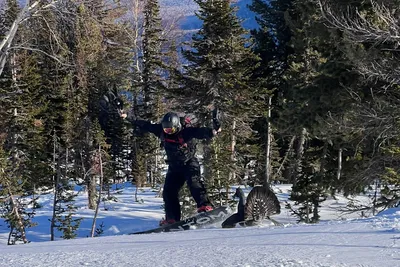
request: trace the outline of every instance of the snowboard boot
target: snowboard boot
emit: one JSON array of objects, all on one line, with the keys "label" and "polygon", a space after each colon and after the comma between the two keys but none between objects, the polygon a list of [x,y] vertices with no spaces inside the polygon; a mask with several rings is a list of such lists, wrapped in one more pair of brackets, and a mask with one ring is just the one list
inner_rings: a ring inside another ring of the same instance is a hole
[{"label": "snowboard boot", "polygon": [[198,213],[212,211],[213,209],[213,207],[209,205],[206,205],[199,207],[197,210]]},{"label": "snowboard boot", "polygon": [[176,220],[172,219],[164,219],[166,220],[162,220],[159,222],[159,226],[164,226],[176,223]]}]

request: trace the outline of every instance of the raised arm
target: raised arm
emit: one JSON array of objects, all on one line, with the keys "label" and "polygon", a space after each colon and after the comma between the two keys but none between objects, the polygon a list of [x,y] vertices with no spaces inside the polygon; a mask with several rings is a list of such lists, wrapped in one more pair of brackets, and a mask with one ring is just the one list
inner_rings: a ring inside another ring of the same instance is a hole
[{"label": "raised arm", "polygon": [[219,120],[219,118],[218,109],[214,109],[213,112],[213,128],[203,127],[192,127],[186,128],[187,132],[187,137],[188,139],[192,138],[201,139],[210,139],[217,135],[217,134],[221,132],[221,124]]},{"label": "raised arm", "polygon": [[206,127],[187,127],[189,128],[185,128],[185,134],[189,140],[191,138],[200,139],[210,139],[214,137],[217,133],[214,129]]},{"label": "raised arm", "polygon": [[141,133],[142,132],[149,132],[159,137],[161,136],[162,128],[161,124],[157,123],[158,124],[154,124],[148,121],[142,120],[132,120],[131,122],[133,126],[134,127],[138,127]]}]

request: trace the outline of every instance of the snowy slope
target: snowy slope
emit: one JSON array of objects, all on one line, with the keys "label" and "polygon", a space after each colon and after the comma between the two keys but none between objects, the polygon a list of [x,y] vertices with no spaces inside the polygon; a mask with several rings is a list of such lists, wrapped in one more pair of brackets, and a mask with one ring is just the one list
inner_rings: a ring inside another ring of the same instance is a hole
[{"label": "snowy slope", "polygon": [[181,232],[144,235],[89,238],[65,241],[33,243],[25,245],[1,247],[0,266],[28,266],[56,266],[191,266],[303,266],[307,267],[318,266],[374,266],[387,267],[400,266],[400,243],[399,222],[394,216],[386,218],[379,218],[330,223],[323,223],[319,225],[302,225],[286,227],[274,227],[223,229],[206,229]]},{"label": "snowy slope", "polygon": [[[389,210],[379,216],[365,219],[357,219],[358,214],[343,215],[337,208],[345,205],[350,200],[342,197],[324,202],[321,212],[322,223],[315,225],[299,225],[284,207],[291,185],[277,185],[273,188],[282,203],[282,213],[272,218],[284,223],[284,226],[274,226],[266,222],[262,227],[227,229],[213,228],[181,232],[141,235],[126,235],[129,233],[154,227],[163,215],[161,207],[162,199],[157,196],[157,192],[149,188],[138,191],[139,202],[134,201],[135,188],[126,184],[124,188],[112,192],[118,201],[102,203],[97,224],[104,223],[104,234],[100,237],[88,238],[92,221],[93,211],[86,209],[86,193],[81,191],[77,199],[78,212],[77,217],[84,217],[78,239],[49,241],[49,224],[48,220],[51,215],[51,194],[42,195],[39,200],[43,207],[38,211],[35,220],[40,225],[28,229],[27,233],[30,244],[6,246],[8,229],[0,218],[0,266],[156,266],[310,266],[400,266],[400,210]],[[359,196],[358,201],[368,201],[368,196]]]}]

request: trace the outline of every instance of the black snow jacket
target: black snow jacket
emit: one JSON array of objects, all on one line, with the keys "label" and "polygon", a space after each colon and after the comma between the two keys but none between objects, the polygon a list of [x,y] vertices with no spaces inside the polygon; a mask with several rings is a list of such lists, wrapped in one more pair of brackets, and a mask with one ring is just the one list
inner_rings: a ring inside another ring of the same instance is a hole
[{"label": "black snow jacket", "polygon": [[202,127],[188,127],[184,128],[179,132],[175,134],[171,135],[165,134],[162,128],[162,124],[154,124],[147,121],[140,120],[136,120],[132,122],[134,126],[138,127],[141,132],[149,132],[155,135],[160,138],[161,144],[164,148],[166,152],[167,158],[167,163],[170,165],[182,165],[187,163],[191,159],[195,158],[196,148],[196,143],[194,139],[210,139],[214,136],[212,128]]}]

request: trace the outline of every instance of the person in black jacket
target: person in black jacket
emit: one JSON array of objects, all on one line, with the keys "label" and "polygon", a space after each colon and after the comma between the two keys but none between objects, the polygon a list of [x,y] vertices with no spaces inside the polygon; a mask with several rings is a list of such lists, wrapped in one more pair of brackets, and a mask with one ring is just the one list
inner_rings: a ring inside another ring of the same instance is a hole
[{"label": "person in black jacket", "polygon": [[181,209],[179,201],[179,192],[186,181],[191,194],[197,204],[197,212],[204,212],[212,210],[213,208],[208,196],[204,183],[201,176],[199,163],[195,155],[196,151],[196,145],[193,139],[210,139],[217,135],[221,130],[219,122],[214,118],[214,128],[202,127],[184,127],[184,123],[178,115],[174,112],[170,112],[165,115],[160,123],[152,123],[148,121],[138,120],[131,120],[133,126],[138,128],[142,132],[149,132],[160,138],[163,146],[166,152],[167,158],[168,169],[163,190],[163,198],[165,205],[165,212],[166,216],[165,220],[161,221],[160,225],[170,224],[181,220]]}]

